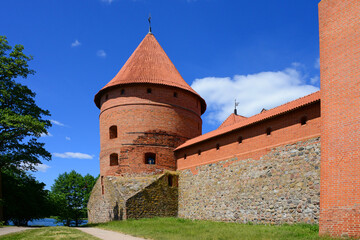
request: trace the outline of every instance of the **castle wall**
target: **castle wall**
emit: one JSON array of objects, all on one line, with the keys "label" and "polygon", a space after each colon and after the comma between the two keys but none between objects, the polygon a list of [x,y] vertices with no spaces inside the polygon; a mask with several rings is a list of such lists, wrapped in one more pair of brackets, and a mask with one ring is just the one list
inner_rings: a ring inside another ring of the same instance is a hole
[{"label": "castle wall", "polygon": [[[265,223],[304,222],[313,223],[318,222],[319,215],[320,147],[320,101],[314,103],[266,120],[190,146],[185,148],[176,150],[175,154],[178,158],[178,168],[180,172],[179,189],[179,217],[197,219]],[[307,123],[301,126],[300,119],[307,116]],[[267,136],[266,131],[271,126],[271,134]],[[239,137],[243,137],[241,143],[238,142]],[[216,144],[220,144],[217,150]]]},{"label": "castle wall", "polygon": [[[131,218],[136,218],[160,216],[177,216],[178,204],[178,186],[177,182],[178,176],[168,172],[160,175],[151,175],[132,177],[124,177],[108,176],[98,180],[93,189],[88,204],[88,219],[89,223],[95,223],[106,222],[114,220],[123,220]],[[172,178],[170,186],[168,178]],[[101,191],[104,186],[104,192]]]},{"label": "castle wall", "polygon": [[178,175],[164,175],[155,182],[148,186],[142,191],[127,200],[126,205],[126,209],[127,219],[135,219],[157,217],[177,217],[178,211]]},{"label": "castle wall", "polygon": [[320,234],[330,234],[334,236],[341,236],[360,237],[360,146],[359,142],[360,136],[360,11],[360,0],[322,0],[319,4],[320,59],[321,72],[322,130],[321,189]]},{"label": "castle wall", "polygon": [[250,222],[257,223],[297,223],[301,222],[312,223],[317,223],[319,216],[320,170],[320,138],[316,137],[271,149],[268,153],[258,158],[244,157],[240,154],[216,163],[198,166],[194,172],[188,169],[180,171],[179,192],[179,217],[183,218],[212,220],[219,221],[234,221],[244,223]]},{"label": "castle wall", "polygon": [[[102,101],[100,117],[100,140],[101,144],[100,161],[100,173],[102,176],[130,174],[159,173],[165,169],[170,170],[176,170],[176,163],[173,152],[174,148],[178,146],[188,139],[192,138],[201,134],[201,108],[199,98],[192,93],[176,88],[158,85],[138,84],[133,84],[111,89],[102,97]],[[145,153],[156,153],[156,163],[153,165],[149,164],[145,164]],[[110,154],[114,153],[118,154],[118,165],[110,166]],[[117,126],[117,138],[110,139],[109,134],[109,128],[112,126]],[[151,93],[147,93],[147,88],[151,88]],[[124,90],[123,94],[120,93]]]}]

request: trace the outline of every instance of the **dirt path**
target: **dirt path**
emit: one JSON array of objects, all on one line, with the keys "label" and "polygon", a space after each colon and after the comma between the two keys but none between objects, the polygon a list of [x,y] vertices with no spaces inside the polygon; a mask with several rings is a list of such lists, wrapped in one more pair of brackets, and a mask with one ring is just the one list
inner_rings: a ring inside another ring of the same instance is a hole
[{"label": "dirt path", "polygon": [[90,234],[101,239],[108,240],[145,240],[142,238],[135,237],[128,235],[112,231],[100,229],[98,228],[92,228],[84,227],[82,228],[75,228],[77,229],[89,234]]},{"label": "dirt path", "polygon": [[31,229],[35,229],[34,228],[26,227],[1,227],[0,230],[0,236],[3,235],[7,234],[12,233],[18,232]]}]

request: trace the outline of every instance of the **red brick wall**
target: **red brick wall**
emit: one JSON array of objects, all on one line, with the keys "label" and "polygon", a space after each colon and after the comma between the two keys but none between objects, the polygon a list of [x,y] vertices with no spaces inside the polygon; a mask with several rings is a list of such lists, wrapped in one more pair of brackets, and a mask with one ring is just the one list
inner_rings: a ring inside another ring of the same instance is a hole
[{"label": "red brick wall", "polygon": [[[269,152],[273,147],[292,143],[317,136],[320,136],[320,128],[321,124],[320,117],[320,103],[317,102],[312,104],[270,119],[240,129],[215,138],[204,141],[176,151],[177,163],[178,170],[189,169],[195,169],[196,166],[217,162],[231,157],[237,155],[239,159],[245,159],[249,158],[258,159]],[[300,121],[303,116],[306,116],[308,120],[305,125],[301,125]],[[271,135],[266,135],[266,129],[270,127],[272,130]],[[242,143],[238,143],[239,137],[242,137]],[[199,150],[201,150],[201,155],[197,155]],[[216,149],[217,144],[219,144],[219,150]],[[186,159],[183,158],[186,153]]]},{"label": "red brick wall", "polygon": [[[129,174],[160,173],[163,169],[176,170],[176,163],[173,150],[187,139],[195,137],[201,134],[201,113],[200,98],[193,94],[180,89],[160,85],[142,84],[133,84],[111,89],[102,96],[101,102],[100,125],[100,141],[101,145],[100,160],[100,174],[105,176]],[[145,164],[145,152],[156,153],[156,165]],[[115,166],[110,166],[110,154],[117,153],[119,157],[119,165]],[[109,128],[114,125],[117,126],[117,138],[109,139]],[[147,88],[151,88],[151,93],[147,93]],[[173,96],[176,91],[177,97]],[[120,93],[124,90],[123,94]]]},{"label": "red brick wall", "polygon": [[334,236],[360,236],[360,132],[360,0],[322,0],[319,4],[320,57],[321,69],[321,98],[322,132],[321,143],[322,149],[321,160],[320,234],[330,234]]}]

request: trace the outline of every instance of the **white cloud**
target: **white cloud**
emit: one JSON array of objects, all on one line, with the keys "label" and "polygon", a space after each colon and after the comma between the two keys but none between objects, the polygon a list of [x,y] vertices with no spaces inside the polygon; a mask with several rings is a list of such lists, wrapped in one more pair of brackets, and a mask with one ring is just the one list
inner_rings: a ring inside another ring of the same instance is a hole
[{"label": "white cloud", "polygon": [[43,133],[39,136],[41,137],[52,137],[53,136],[49,131],[47,134]]},{"label": "white cloud", "polygon": [[51,167],[45,164],[39,164],[35,166],[35,169],[40,172],[46,172],[50,167],[51,169]]},{"label": "white cloud", "polygon": [[76,39],[71,45],[71,47],[77,47],[81,45],[81,43]]},{"label": "white cloud", "polygon": [[193,82],[192,87],[204,98],[207,103],[207,120],[209,123],[218,124],[224,121],[234,110],[234,100],[240,103],[237,109],[238,114],[243,115],[248,117],[258,113],[264,108],[269,109],[314,92],[320,90],[317,87],[306,84],[305,78],[301,71],[296,68],[297,64],[292,64],[292,67],[282,71],[272,72],[264,72],[248,75],[236,75],[233,77],[226,77],[222,78],[216,77],[209,77],[197,79]]},{"label": "white cloud", "polygon": [[69,140],[70,142],[71,138],[66,136],[65,138],[68,142]]},{"label": "white cloud", "polygon": [[64,124],[58,121],[54,120],[50,120],[51,122],[52,123],[59,126],[66,126]]},{"label": "white cloud", "polygon": [[53,153],[54,158],[55,157],[64,158],[83,159],[93,159],[93,156],[88,154],[75,152],[67,152],[63,153]]},{"label": "white cloud", "polygon": [[318,84],[320,81],[320,80],[319,76],[315,76],[311,78],[310,79],[311,84],[316,85],[314,84]]},{"label": "white cloud", "polygon": [[320,69],[320,58],[317,58],[315,62],[314,67],[316,69]]},{"label": "white cloud", "polygon": [[107,54],[106,53],[104,50],[98,50],[97,52],[97,56],[100,57],[105,58]]},{"label": "white cloud", "polygon": [[110,4],[115,0],[101,0],[101,2],[104,2]]}]

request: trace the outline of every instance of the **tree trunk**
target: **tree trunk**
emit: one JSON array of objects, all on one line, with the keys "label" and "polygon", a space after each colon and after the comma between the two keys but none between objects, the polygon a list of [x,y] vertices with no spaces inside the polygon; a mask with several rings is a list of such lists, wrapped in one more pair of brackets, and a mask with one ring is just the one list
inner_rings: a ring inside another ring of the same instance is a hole
[{"label": "tree trunk", "polygon": [[0,205],[0,222],[4,221],[3,218],[4,220],[3,215],[3,205],[2,201],[3,203],[2,186],[2,178],[1,167],[0,170],[0,202],[1,200]]}]

